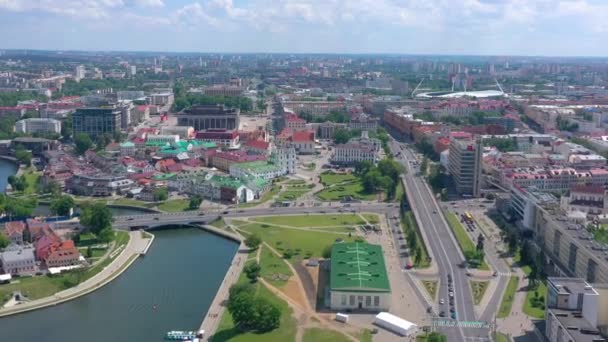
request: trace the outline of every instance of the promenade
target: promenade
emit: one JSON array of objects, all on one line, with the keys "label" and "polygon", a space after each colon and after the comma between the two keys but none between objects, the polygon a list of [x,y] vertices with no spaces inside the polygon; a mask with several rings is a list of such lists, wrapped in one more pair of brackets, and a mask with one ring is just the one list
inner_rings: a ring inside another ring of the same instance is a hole
[{"label": "promenade", "polygon": [[123,250],[114,260],[98,273],[92,277],[74,287],[59,292],[54,295],[7,308],[0,309],[0,317],[26,312],[56,305],[85,295],[98,289],[115,279],[120,275],[136,260],[138,256],[144,253],[153,239],[142,238],[140,231],[134,231],[129,233],[130,237],[129,241]]},{"label": "promenade", "polygon": [[247,260],[248,254],[248,249],[242,241],[221,284],[219,289],[210,306],[208,311],[205,316],[199,330],[204,330],[205,332],[204,340],[210,340],[210,338],[216,332],[225,309],[225,304],[228,299],[230,287],[237,282]]}]

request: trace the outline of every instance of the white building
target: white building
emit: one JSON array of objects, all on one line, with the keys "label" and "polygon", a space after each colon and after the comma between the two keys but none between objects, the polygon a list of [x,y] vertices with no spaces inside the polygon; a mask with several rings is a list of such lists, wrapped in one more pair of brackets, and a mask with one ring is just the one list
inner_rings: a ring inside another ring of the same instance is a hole
[{"label": "white building", "polygon": [[86,70],[84,66],[83,65],[79,65],[75,67],[74,76],[74,80],[77,82],[81,81],[80,80],[85,78]]},{"label": "white building", "polygon": [[30,246],[25,247],[16,245],[9,245],[0,255],[0,260],[4,273],[15,275],[33,274],[36,270],[34,252],[34,248]]},{"label": "white building", "polygon": [[149,104],[154,105],[164,106],[165,105],[172,104],[174,101],[174,94],[171,92],[164,92],[160,93],[156,93],[148,95]]},{"label": "white building", "polygon": [[355,164],[359,162],[368,161],[374,164],[378,161],[376,151],[372,147],[364,145],[353,143],[349,143],[345,144],[339,144],[334,147],[334,154],[331,159],[332,163],[350,165]]},{"label": "white building", "polygon": [[271,180],[278,177],[284,175],[286,170],[281,167],[281,166],[263,161],[255,161],[253,162],[237,163],[233,163],[230,167],[230,175],[236,178],[243,179],[249,177],[258,178],[266,180]]},{"label": "white building", "polygon": [[294,147],[282,146],[273,146],[272,151],[270,158],[272,163],[279,166],[284,174],[292,174],[296,172],[297,162],[297,157],[296,152]]},{"label": "white building", "polygon": [[19,133],[31,134],[36,133],[52,133],[61,134],[61,123],[59,120],[46,118],[29,118],[27,119],[20,120],[15,123],[15,131]]}]

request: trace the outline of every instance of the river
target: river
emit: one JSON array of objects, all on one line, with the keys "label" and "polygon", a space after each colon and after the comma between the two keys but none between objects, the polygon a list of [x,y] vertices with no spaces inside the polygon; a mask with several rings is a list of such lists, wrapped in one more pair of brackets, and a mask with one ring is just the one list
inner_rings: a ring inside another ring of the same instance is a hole
[{"label": "river", "polygon": [[90,294],[57,306],[0,319],[1,340],[8,342],[37,342],[41,341],[60,342],[119,342],[162,341],[165,333],[171,330],[197,330],[215,295],[238,247],[236,243],[198,229],[155,230],[156,239],[145,257],[141,257],[120,277],[102,288]]},{"label": "river", "polygon": [[0,159],[0,192],[4,192],[8,183],[8,177],[12,175],[15,175],[18,169],[18,166],[14,163],[10,161],[4,159]]}]

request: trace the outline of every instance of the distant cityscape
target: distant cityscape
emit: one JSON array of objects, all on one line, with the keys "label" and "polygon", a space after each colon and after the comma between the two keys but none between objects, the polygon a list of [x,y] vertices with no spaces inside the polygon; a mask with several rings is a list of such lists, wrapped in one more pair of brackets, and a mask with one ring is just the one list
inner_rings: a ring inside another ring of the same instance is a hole
[{"label": "distant cityscape", "polygon": [[99,289],[114,279],[155,245],[155,231],[172,227],[198,227],[233,241],[239,246],[210,306],[200,308],[201,326],[173,327],[157,340],[245,341],[253,335],[272,341],[344,341],[394,341],[402,339],[422,341],[607,341],[608,333],[608,185],[608,59],[510,56],[445,56],[306,54],[251,54],[0,50],[0,172],[2,176],[0,254],[0,317],[56,305]]}]

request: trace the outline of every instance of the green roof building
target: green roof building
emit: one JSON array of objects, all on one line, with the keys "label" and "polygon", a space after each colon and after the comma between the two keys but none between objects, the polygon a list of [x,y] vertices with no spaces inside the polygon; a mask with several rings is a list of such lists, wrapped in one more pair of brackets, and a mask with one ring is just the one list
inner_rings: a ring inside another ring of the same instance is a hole
[{"label": "green roof building", "polygon": [[335,310],[354,309],[374,311],[386,311],[390,308],[391,290],[381,246],[360,242],[353,243],[337,243],[333,245],[331,255],[330,287],[331,299],[331,308]]}]

